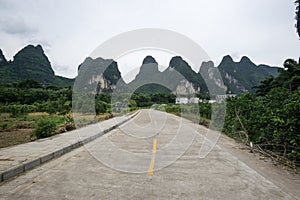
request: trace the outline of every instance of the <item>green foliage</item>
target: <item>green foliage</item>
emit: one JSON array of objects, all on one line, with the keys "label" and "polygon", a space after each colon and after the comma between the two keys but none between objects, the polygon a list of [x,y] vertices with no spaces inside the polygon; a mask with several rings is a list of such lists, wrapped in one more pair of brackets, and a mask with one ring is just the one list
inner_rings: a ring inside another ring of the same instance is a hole
[{"label": "green foliage", "polygon": [[96,94],[95,99],[96,97],[96,101],[99,100],[107,103],[111,103],[111,98],[110,94],[104,93],[99,93],[101,94]]},{"label": "green foliage", "polygon": [[181,113],[181,109],[179,105],[168,105],[166,106],[165,107],[165,111],[169,113],[173,113],[179,115]]},{"label": "green foliage", "polygon": [[206,102],[200,102],[198,103],[199,109],[199,113],[200,117],[208,119],[212,118],[211,117],[212,111],[212,107],[210,103]]},{"label": "green foliage", "polygon": [[300,64],[295,61],[296,60],[291,59],[287,59],[284,63],[284,68],[279,69],[279,74],[276,78],[272,77],[269,78],[263,81],[262,80],[262,84],[254,88],[257,88],[257,94],[261,96],[263,96],[267,94],[274,88],[285,88],[291,91],[296,91],[300,84]]},{"label": "green foliage", "polygon": [[71,105],[72,107],[71,101],[67,100],[68,99],[64,97],[60,97],[60,98],[56,100],[48,101],[42,104],[43,110],[44,111],[50,114],[55,114],[64,115],[70,112],[71,110]]},{"label": "green foliage", "polygon": [[131,99],[130,101],[129,99],[129,105],[128,105],[130,108],[135,107],[137,107],[137,104],[135,100]]},{"label": "green foliage", "polygon": [[43,118],[37,122],[37,126],[35,130],[33,131],[31,136],[35,136],[37,139],[49,137],[55,134],[56,134],[56,123],[53,121],[46,118]]},{"label": "green foliage", "polygon": [[109,113],[111,112],[111,96],[109,94],[105,93],[100,93],[102,94],[97,94],[95,98],[95,106],[96,114],[100,114]]},{"label": "green foliage", "polygon": [[265,97],[257,97],[252,94],[245,94],[240,97],[231,99],[227,103],[227,114],[224,128],[224,132],[234,137],[239,137],[240,132],[246,132],[252,142],[265,145],[268,145],[268,149],[276,152],[280,152],[284,150],[287,155],[292,159],[296,159],[295,156],[299,156],[300,136],[300,115],[299,111],[300,105],[300,89],[296,93],[283,96],[282,94],[287,91],[283,89],[274,89]]},{"label": "green foliage", "polygon": [[8,112],[15,116],[23,115],[29,112],[46,112],[50,114],[54,114],[55,113],[64,115],[70,112],[72,106],[71,102],[72,98],[72,92],[71,87],[44,86],[37,82],[32,80],[31,80],[26,80],[11,84],[0,85],[0,112]]},{"label": "green foliage", "polygon": [[174,103],[176,98],[175,95],[168,93],[152,93],[154,94],[148,93],[133,93],[131,97],[131,100],[135,101],[136,105],[139,107],[148,107],[153,105],[154,104],[165,104]]},{"label": "green foliage", "polygon": [[108,106],[106,102],[99,100],[95,102],[95,106],[96,114],[101,114],[106,113]]},{"label": "green foliage", "polygon": [[11,104],[13,105],[1,106],[0,104],[0,111],[1,113],[5,113],[6,112],[11,113],[11,117],[18,117],[26,115],[30,112],[34,112],[36,111],[36,107],[33,105],[25,105],[15,104]]},{"label": "green foliage", "polygon": [[277,78],[269,78],[262,82],[262,84],[256,88],[258,88],[257,94],[246,93],[238,97],[229,99],[227,102],[227,110],[225,123],[223,132],[231,136],[237,138],[241,138],[241,133],[248,136],[250,141],[263,146],[265,150],[275,152],[290,159],[295,162],[300,162],[300,90],[298,78],[300,73],[299,63],[289,59],[284,64],[285,68],[281,70]]},{"label": "green foliage", "polygon": [[14,84],[13,85],[17,88],[23,89],[34,88],[42,88],[42,84],[34,80],[30,79],[25,79],[27,80],[22,80]]}]

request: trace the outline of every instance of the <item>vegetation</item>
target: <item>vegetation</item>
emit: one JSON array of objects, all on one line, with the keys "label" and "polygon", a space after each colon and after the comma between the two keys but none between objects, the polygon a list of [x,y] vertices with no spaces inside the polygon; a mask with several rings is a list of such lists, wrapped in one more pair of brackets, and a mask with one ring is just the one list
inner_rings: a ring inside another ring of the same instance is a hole
[{"label": "vegetation", "polygon": [[[36,139],[47,137],[59,133],[71,130],[75,128],[74,121],[71,116],[72,100],[72,88],[69,86],[62,87],[64,86],[43,85],[42,83],[29,79],[12,83],[4,84],[0,84],[0,143],[1,143],[0,147],[4,147],[30,141]],[[109,113],[110,103],[110,95],[106,94],[96,95],[96,110],[100,120],[107,119],[107,116],[112,117]]]},{"label": "vegetation", "polygon": [[291,91],[292,92],[298,89],[298,87],[300,84],[300,69],[299,65],[296,61],[291,59],[287,59],[284,63],[284,68],[282,68],[278,69],[279,73],[280,73],[278,77],[274,78],[275,77],[270,77],[263,81],[261,85],[260,85],[254,88],[258,89],[257,93],[261,96],[267,95],[272,89],[277,88],[284,88]]},{"label": "vegetation", "polygon": [[[14,83],[0,84],[0,110],[1,116],[0,121],[1,129],[0,140],[2,144],[2,147],[16,144],[50,136],[59,133],[71,130],[75,128],[74,121],[71,117],[72,101],[72,89],[69,85],[64,87],[60,86],[46,85],[31,79],[26,80],[22,80]],[[98,120],[104,120],[112,117],[112,112],[120,112],[120,113],[132,111],[137,109],[140,107],[149,107],[155,103],[173,103],[175,100],[175,95],[164,93],[146,94],[137,92],[127,99],[129,100],[125,107],[117,111],[115,107],[118,102],[112,102],[111,95],[110,93],[95,94],[95,110]],[[82,112],[90,112],[91,103],[90,105],[79,101],[77,103],[89,106],[87,107],[81,106]],[[81,126],[90,122],[87,115],[87,120],[82,119]],[[120,96],[123,100],[129,94],[124,94]],[[24,136],[20,133],[27,134]]]},{"label": "vegetation", "polygon": [[[19,115],[13,118],[10,113],[0,113],[0,148],[32,141],[38,138],[32,133],[38,126],[38,122],[43,119],[48,120],[54,123],[57,128],[55,133],[60,133],[69,130],[71,130],[69,125],[71,125],[68,121],[68,116],[54,115],[50,115],[44,112],[35,112],[33,113],[29,113],[25,115]],[[72,129],[74,129],[74,127],[72,124]]]},{"label": "vegetation", "polygon": [[37,139],[44,138],[51,136],[55,134],[56,134],[56,125],[54,121],[45,118],[38,121],[36,129],[32,132],[32,136],[35,136]]},{"label": "vegetation", "polygon": [[251,142],[258,145],[263,150],[272,155],[276,159],[288,163],[291,161],[291,165],[300,165],[300,78],[300,64],[293,60],[289,59],[284,64],[284,69],[279,69],[279,76],[275,78],[271,77],[263,81],[261,85],[255,88],[258,89],[256,94],[246,93],[242,94],[240,97],[232,98],[227,101],[227,111],[224,132],[230,136],[240,139],[249,144]]},{"label": "vegetation", "polygon": [[25,80],[16,83],[8,84],[4,84],[0,85],[0,112],[3,113],[7,112],[13,114],[11,116],[24,115],[30,112],[46,112],[50,114],[65,114],[71,111],[71,104],[72,92],[71,87],[44,86],[42,86],[39,82],[32,80]]},{"label": "vegetation", "polygon": [[137,107],[149,107],[153,105],[154,104],[173,104],[175,101],[176,96],[170,93],[152,93],[154,94],[148,93],[142,93],[136,92],[131,96],[131,100],[133,100],[136,104]]}]

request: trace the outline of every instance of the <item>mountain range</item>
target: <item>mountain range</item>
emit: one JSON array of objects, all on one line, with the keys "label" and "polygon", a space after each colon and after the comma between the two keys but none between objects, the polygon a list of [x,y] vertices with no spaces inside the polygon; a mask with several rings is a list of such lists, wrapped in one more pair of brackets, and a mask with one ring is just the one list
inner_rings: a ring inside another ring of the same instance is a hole
[{"label": "mountain range", "polygon": [[[247,91],[251,92],[255,91],[253,87],[260,84],[261,81],[270,76],[278,76],[277,67],[271,67],[267,65],[256,65],[246,56],[242,57],[240,61],[236,63],[229,55],[225,56],[217,67],[212,61],[203,62],[200,68],[199,72],[195,72],[187,62],[179,56],[175,56],[171,59],[167,68],[162,72],[158,70],[158,64],[154,57],[150,56],[145,57],[139,71],[134,80],[127,84],[123,80],[120,73],[117,62],[111,59],[98,58],[94,59],[89,57],[84,60],[78,67],[78,78],[84,78],[81,80],[86,80],[86,84],[97,84],[97,91],[127,90],[143,92],[168,92],[178,90],[193,93],[208,93],[207,79],[212,79],[217,88],[224,89],[226,93],[238,94]],[[60,85],[73,85],[75,80],[55,75],[50,63],[41,46],[28,45],[22,49],[14,56],[12,61],[7,61],[0,49],[0,83],[12,83],[20,80],[29,79],[33,79],[45,84]],[[213,76],[217,73],[220,76]]]}]

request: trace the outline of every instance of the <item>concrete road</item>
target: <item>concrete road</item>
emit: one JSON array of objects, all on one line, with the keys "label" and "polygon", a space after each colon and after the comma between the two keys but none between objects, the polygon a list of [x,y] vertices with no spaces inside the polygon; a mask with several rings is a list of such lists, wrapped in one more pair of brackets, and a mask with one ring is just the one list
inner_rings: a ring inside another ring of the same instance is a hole
[{"label": "concrete road", "polygon": [[265,199],[299,199],[299,177],[280,173],[280,169],[273,169],[270,165],[251,157],[248,153],[236,148],[238,144],[224,136],[222,136],[211,152],[204,158],[199,158],[199,151],[203,145],[208,130],[191,122],[169,114],[151,110],[142,110],[134,119],[94,141],[59,158],[47,163],[0,186],[0,199]]}]

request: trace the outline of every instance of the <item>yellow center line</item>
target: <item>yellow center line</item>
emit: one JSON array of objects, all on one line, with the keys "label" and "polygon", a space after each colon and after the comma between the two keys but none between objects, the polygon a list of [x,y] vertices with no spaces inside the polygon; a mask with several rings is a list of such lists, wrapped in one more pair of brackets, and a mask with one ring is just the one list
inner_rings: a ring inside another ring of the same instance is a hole
[{"label": "yellow center line", "polygon": [[157,144],[157,140],[155,138],[153,141],[153,154],[152,159],[150,163],[150,165],[148,171],[148,175],[151,176],[153,175],[154,168],[155,158]]},{"label": "yellow center line", "polygon": [[154,139],[153,144],[153,153],[155,154],[156,153],[157,141],[158,140]]}]

